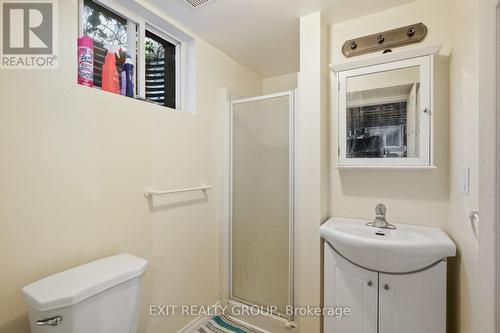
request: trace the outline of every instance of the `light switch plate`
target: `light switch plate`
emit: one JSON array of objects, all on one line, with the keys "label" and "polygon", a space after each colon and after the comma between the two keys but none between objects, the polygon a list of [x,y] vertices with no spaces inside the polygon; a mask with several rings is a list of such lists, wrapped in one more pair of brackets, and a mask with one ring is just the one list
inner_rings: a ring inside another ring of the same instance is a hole
[{"label": "light switch plate", "polygon": [[461,168],[460,177],[460,189],[463,194],[469,196],[470,194],[470,168],[466,166],[465,166]]}]

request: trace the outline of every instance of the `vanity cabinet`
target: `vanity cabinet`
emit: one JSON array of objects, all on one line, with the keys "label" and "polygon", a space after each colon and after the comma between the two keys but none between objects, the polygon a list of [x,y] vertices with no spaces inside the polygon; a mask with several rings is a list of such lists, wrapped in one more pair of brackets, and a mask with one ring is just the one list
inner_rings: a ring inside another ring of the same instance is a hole
[{"label": "vanity cabinet", "polygon": [[415,167],[419,168],[432,166],[432,122],[433,102],[433,81],[434,55],[440,50],[440,43],[395,51],[391,53],[371,55],[349,60],[330,66],[336,77],[337,91],[336,97],[337,103],[335,110],[337,122],[337,167],[343,168],[364,167]]},{"label": "vanity cabinet", "polygon": [[413,273],[403,274],[390,274],[373,271],[362,268],[346,260],[335,251],[329,243],[325,242],[324,291],[325,295],[324,300],[325,308],[336,307],[350,307],[350,315],[343,318],[325,315],[324,320],[325,333],[445,333],[446,329],[446,262],[442,261],[427,269]]}]

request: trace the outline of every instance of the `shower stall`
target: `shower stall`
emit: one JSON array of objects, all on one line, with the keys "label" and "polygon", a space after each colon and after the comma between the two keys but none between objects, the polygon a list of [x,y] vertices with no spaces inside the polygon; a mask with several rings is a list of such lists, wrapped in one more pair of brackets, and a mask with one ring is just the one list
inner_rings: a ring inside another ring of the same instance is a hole
[{"label": "shower stall", "polygon": [[230,136],[229,225],[229,298],[233,303],[262,308],[266,312],[293,322],[294,292],[294,187],[295,91],[230,101]]}]

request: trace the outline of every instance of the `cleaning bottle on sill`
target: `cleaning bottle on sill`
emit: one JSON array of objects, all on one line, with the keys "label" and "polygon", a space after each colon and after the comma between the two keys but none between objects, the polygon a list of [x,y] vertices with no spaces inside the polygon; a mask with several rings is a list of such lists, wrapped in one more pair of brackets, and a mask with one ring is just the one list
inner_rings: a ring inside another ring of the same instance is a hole
[{"label": "cleaning bottle on sill", "polygon": [[120,89],[119,76],[116,64],[116,56],[120,57],[119,54],[120,46],[106,45],[105,47],[107,52],[103,66],[102,75],[102,90],[107,91],[118,94],[120,93]]},{"label": "cleaning bottle on sill", "polygon": [[134,97],[134,66],[131,58],[129,54],[127,52],[125,56],[126,59],[124,64],[122,68],[121,77],[121,95],[123,95],[129,97]]},{"label": "cleaning bottle on sill", "polygon": [[87,36],[84,36],[78,39],[78,83],[86,86],[93,87],[94,54],[93,45],[93,39]]}]

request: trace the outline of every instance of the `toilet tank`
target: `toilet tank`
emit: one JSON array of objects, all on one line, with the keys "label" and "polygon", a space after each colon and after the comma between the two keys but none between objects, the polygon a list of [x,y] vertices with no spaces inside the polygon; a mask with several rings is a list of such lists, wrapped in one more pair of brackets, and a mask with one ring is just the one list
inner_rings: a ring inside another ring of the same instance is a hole
[{"label": "toilet tank", "polygon": [[139,310],[142,278],[148,264],[147,260],[128,254],[121,254],[88,263],[48,277],[26,286],[22,290],[28,305],[28,310],[31,332],[36,333],[136,333]]}]

